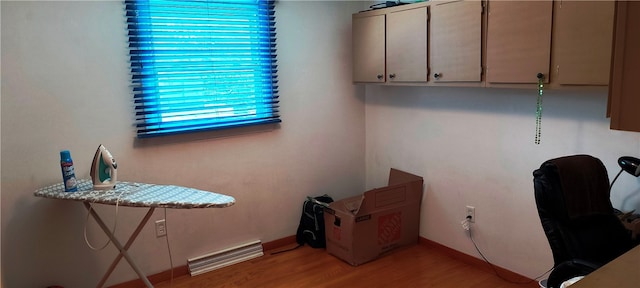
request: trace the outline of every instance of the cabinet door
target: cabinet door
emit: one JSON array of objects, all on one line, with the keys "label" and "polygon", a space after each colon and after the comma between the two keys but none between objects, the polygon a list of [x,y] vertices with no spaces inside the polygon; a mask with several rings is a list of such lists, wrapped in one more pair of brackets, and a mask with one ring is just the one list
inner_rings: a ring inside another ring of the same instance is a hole
[{"label": "cabinet door", "polygon": [[481,82],[482,64],[481,60],[482,14],[482,1],[461,1],[459,2],[440,3],[431,6],[430,33],[430,56],[429,61],[431,66],[430,73],[434,82]]},{"label": "cabinet door", "polygon": [[608,85],[611,57],[611,47],[613,31],[613,18],[615,1],[556,1],[554,9],[554,18],[553,56],[555,64],[552,81],[560,84],[579,85]]},{"label": "cabinet door", "polygon": [[387,53],[387,70],[388,82],[426,82],[428,70],[427,55],[427,6],[413,9],[400,11],[387,14],[387,33],[386,37]]},{"label": "cabinet door", "polygon": [[552,10],[553,6],[551,1],[488,1],[487,61],[487,83],[537,83],[537,74],[542,72],[545,76],[545,83],[549,79],[548,75],[550,63]]},{"label": "cabinet door", "polygon": [[640,2],[636,1],[616,1],[616,23],[612,62],[610,91],[609,92],[609,103],[608,108],[611,119],[611,128],[613,129],[640,132],[640,52],[640,36]]},{"label": "cabinet door", "polygon": [[353,82],[385,82],[385,15],[379,15],[363,17],[356,17],[355,14],[352,18],[353,76]]}]

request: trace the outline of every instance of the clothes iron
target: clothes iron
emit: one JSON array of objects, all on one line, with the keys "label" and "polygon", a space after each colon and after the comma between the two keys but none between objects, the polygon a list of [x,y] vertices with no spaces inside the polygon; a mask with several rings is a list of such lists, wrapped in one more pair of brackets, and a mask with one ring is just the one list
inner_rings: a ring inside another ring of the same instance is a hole
[{"label": "clothes iron", "polygon": [[99,146],[94,156],[90,172],[93,184],[93,190],[103,190],[114,189],[116,184],[117,178],[117,164],[115,159],[107,149],[103,145],[99,145]]}]

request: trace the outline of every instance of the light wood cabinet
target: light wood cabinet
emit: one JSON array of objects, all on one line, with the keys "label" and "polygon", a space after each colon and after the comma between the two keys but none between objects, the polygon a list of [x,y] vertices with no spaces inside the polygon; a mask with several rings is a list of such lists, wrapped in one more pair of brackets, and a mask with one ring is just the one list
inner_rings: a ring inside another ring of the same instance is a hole
[{"label": "light wood cabinet", "polygon": [[611,47],[613,32],[614,1],[555,1],[553,27],[553,50],[552,54],[553,62],[551,81],[563,85],[608,85],[611,57]]},{"label": "light wood cabinet", "polygon": [[427,24],[428,20],[427,7],[419,7],[412,9],[393,12],[386,15],[387,19],[386,36],[386,60],[388,76],[387,81],[392,82],[426,82],[428,73],[427,52]]},{"label": "light wood cabinet", "polygon": [[431,74],[430,80],[436,83],[441,82],[480,82],[482,78],[482,15],[483,10],[481,1],[458,1],[454,2],[433,3],[430,8],[430,58]]},{"label": "light wood cabinet", "polygon": [[497,83],[537,83],[537,73],[545,74],[545,84],[549,81],[549,73],[551,46],[551,32],[553,3],[549,1],[488,1],[487,60],[487,73],[486,80],[488,84]]},{"label": "light wood cabinet", "polygon": [[609,92],[608,113],[611,119],[610,125],[611,129],[640,132],[640,86],[640,36],[640,2],[634,1],[616,1],[614,41],[610,83],[609,88]]},{"label": "light wood cabinet", "polygon": [[391,8],[375,10],[361,13],[353,14],[352,19],[353,63],[353,81],[363,83],[426,83],[428,79],[427,27],[428,23],[428,5],[420,3],[416,5],[403,5]]},{"label": "light wood cabinet", "polygon": [[357,18],[355,14],[352,18],[352,37],[353,59],[353,82],[385,82],[385,15],[375,15]]},{"label": "light wood cabinet", "polygon": [[538,81],[538,75],[543,73],[545,86],[552,89],[561,87],[578,86],[608,85],[611,62],[611,43],[613,36],[613,16],[615,1],[558,1],[433,0],[353,14],[353,81],[363,83],[409,84],[444,86],[530,87]]}]

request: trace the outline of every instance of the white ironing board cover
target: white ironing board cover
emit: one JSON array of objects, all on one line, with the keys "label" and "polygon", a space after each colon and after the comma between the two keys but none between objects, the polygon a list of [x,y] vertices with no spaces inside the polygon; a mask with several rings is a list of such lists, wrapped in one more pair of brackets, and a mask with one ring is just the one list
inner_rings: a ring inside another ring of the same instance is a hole
[{"label": "white ironing board cover", "polygon": [[47,198],[71,200],[112,205],[139,207],[155,207],[184,209],[197,208],[222,208],[231,206],[236,202],[233,197],[221,194],[185,187],[170,185],[163,185],[128,182],[117,182],[115,189],[109,190],[93,190],[92,180],[82,179],[77,181],[78,187],[78,192],[64,192],[64,183],[59,183],[36,190],[35,196]]}]

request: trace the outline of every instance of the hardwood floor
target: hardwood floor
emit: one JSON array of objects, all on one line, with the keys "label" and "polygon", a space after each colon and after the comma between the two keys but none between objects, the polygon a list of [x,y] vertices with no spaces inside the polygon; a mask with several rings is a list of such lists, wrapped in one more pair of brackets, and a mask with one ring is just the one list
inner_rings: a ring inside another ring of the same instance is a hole
[{"label": "hardwood floor", "polygon": [[[410,247],[400,249],[380,259],[354,267],[329,254],[323,249],[314,249],[306,246],[290,251],[274,255],[269,251],[265,252],[265,256],[193,277],[186,275],[175,278],[172,283],[168,281],[157,284],[156,288],[255,287],[401,287],[469,287],[480,288],[539,287],[536,281],[520,284],[511,283],[498,277],[493,273],[452,257],[440,249],[423,245],[415,245]],[[523,278],[515,281],[523,282]]]}]

